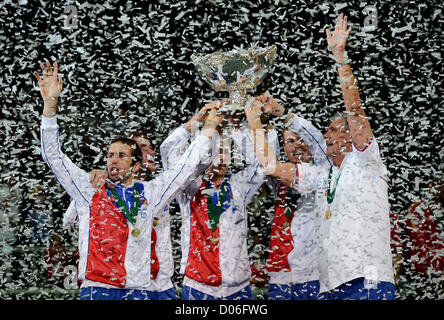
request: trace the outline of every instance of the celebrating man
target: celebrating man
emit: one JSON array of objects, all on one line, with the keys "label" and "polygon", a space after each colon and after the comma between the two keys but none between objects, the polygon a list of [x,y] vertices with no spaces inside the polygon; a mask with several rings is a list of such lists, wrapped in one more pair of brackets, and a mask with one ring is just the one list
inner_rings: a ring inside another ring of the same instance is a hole
[{"label": "celebrating man", "polygon": [[361,104],[359,92],[345,52],[345,44],[351,29],[347,24],[347,17],[341,14],[337,19],[334,34],[327,28],[328,46],[335,58],[342,92],[347,113],[334,118],[324,137],[327,143],[327,155],[333,165],[326,164],[318,166],[307,163],[278,163],[265,138],[259,116],[260,101],[244,109],[255,138],[255,148],[259,161],[268,174],[276,178],[286,185],[295,188],[297,192],[304,194],[316,190],[316,200],[317,212],[322,212],[319,243],[320,249],[319,263],[320,267],[320,291],[325,299],[395,299],[395,292],[390,244],[390,229],[389,208],[386,177],[387,171],[381,159],[378,146]]},{"label": "celebrating man", "polygon": [[44,103],[41,132],[43,158],[60,183],[76,203],[79,216],[79,277],[82,281],[81,299],[144,299],[148,298],[144,291],[151,283],[151,234],[154,216],[161,213],[165,207],[183,188],[199,174],[197,166],[207,159],[213,133],[221,118],[212,109],[201,133],[174,166],[149,182],[135,182],[134,177],[140,168],[142,159],[142,152],[134,140],[126,138],[116,138],[109,146],[107,156],[107,166],[108,178],[115,187],[111,188],[104,186],[97,191],[90,183],[90,175],[72,163],[61,151],[57,123],[57,105],[63,83],[58,77],[58,65],[54,62],[54,69],[47,60],[45,67],[42,63],[43,79],[35,71]]},{"label": "celebrating man", "polygon": [[[150,300],[176,300],[177,298],[171,278],[174,272],[174,265],[171,241],[170,222],[169,208],[166,206],[163,211],[156,215],[153,219],[153,224],[151,238],[152,243],[151,248],[151,282],[144,291]],[[141,167],[134,179],[141,181],[149,181],[150,177],[156,172],[157,166],[154,158],[155,154],[151,144],[148,139],[146,133],[142,132],[133,132],[128,137],[134,140],[142,151],[142,158]],[[98,189],[102,188],[107,177],[107,172],[103,170],[94,169],[91,174],[91,183]],[[72,201],[63,218],[64,224],[74,226],[78,219],[78,215],[75,205],[75,201]],[[112,188],[112,185],[107,186]]]},{"label": "celebrating man", "polygon": [[[268,259],[266,264],[269,277],[269,281],[267,299],[272,300],[313,300],[318,299],[319,290],[318,245],[318,224],[319,214],[316,210],[315,202],[316,190],[305,194],[297,193],[295,189],[288,186],[274,179],[270,184],[273,188],[276,198]],[[325,142],[321,133],[308,121],[295,115],[290,115],[288,122],[283,134],[283,143],[284,151],[290,163],[297,164],[308,162],[318,165],[323,165],[327,160]],[[263,98],[261,102],[266,102]]]},{"label": "celebrating man", "polygon": [[[250,159],[246,168],[234,174],[229,173],[230,154],[223,139],[216,139],[213,143],[213,152],[214,158],[210,166],[206,168],[204,174],[191,182],[177,198],[180,207],[182,218],[181,241],[182,249],[181,272],[184,276],[182,295],[182,300],[252,300],[252,294],[249,282],[251,271],[247,248],[247,205],[263,182],[265,178],[257,173],[259,162]],[[187,146],[192,133],[193,123],[204,120],[207,113],[215,105],[209,104],[187,123],[174,131],[163,143],[161,147],[161,154],[164,167],[170,167]]]}]

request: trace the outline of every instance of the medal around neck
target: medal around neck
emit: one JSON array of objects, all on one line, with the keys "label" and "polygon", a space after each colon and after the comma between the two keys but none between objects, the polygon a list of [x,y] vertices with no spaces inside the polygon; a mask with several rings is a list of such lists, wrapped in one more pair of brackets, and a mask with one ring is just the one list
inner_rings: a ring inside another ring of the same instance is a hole
[{"label": "medal around neck", "polygon": [[273,45],[265,48],[253,47],[247,49],[237,48],[227,52],[216,52],[205,55],[201,55],[193,54],[191,58],[201,77],[216,91],[225,91],[229,92],[229,98],[222,108],[222,111],[229,111],[233,112],[242,110],[247,102],[247,91],[256,88],[271,70],[276,56],[277,48]]},{"label": "medal around neck", "polygon": [[326,194],[327,198],[328,207],[324,215],[325,219],[328,220],[332,217],[332,212],[330,206],[332,203],[335,197],[336,191],[342,172],[340,172],[336,180],[336,183],[334,188],[332,192],[331,189],[332,176],[333,166],[331,166],[329,170],[328,181],[328,185]]},{"label": "medal around neck", "polygon": [[[134,195],[133,200],[133,204],[131,210],[125,202],[120,196],[116,190],[112,189],[110,189],[111,194],[115,197],[114,198],[117,202],[119,208],[122,212],[127,220],[129,222],[134,226],[135,226],[140,204],[140,196],[138,191],[136,187],[134,185],[133,189]],[[141,235],[141,230],[135,227],[134,228],[131,233],[132,237],[137,237]]]},{"label": "medal around neck", "polygon": [[324,216],[326,220],[330,219],[332,215],[332,212],[329,206],[324,215]]},{"label": "medal around neck", "polygon": [[134,228],[131,233],[131,234],[133,237],[137,237],[140,236],[141,232],[140,229],[136,228]]}]

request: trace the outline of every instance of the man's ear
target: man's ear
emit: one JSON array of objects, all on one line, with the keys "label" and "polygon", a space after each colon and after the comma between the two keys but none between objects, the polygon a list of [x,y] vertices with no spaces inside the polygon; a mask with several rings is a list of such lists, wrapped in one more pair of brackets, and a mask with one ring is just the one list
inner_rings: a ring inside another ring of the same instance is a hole
[{"label": "man's ear", "polygon": [[140,169],[141,168],[141,164],[140,162],[136,162],[133,167],[131,171],[133,174],[137,173]]}]

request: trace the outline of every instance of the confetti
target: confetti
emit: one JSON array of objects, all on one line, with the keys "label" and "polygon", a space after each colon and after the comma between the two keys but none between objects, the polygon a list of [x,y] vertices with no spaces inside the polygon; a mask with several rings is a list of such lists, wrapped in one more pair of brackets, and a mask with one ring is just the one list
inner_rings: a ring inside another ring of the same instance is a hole
[{"label": "confetti", "polygon": [[[157,1],[143,4],[138,1],[103,1],[98,5],[83,0],[72,2],[78,10],[78,28],[65,28],[64,4],[56,2],[22,0],[17,2],[5,1],[0,5],[0,47],[3,70],[0,80],[0,141],[2,147],[0,185],[0,297],[4,299],[78,299],[79,285],[63,267],[76,266],[78,239],[77,229],[63,227],[62,216],[69,206],[70,198],[58,183],[42,159],[40,147],[41,97],[33,74],[45,60],[58,61],[65,87],[59,101],[58,120],[63,150],[69,158],[85,171],[105,166],[105,149],[112,138],[131,131],[146,129],[154,146],[158,147],[169,134],[193,115],[208,101],[226,98],[226,92],[215,92],[199,78],[190,58],[192,53],[209,53],[249,47],[256,43],[260,46],[276,44],[278,53],[273,69],[253,94],[266,92],[282,101],[287,110],[302,116],[324,132],[332,115],[344,108],[337,75],[326,47],[325,28],[333,27],[337,12],[345,12],[354,26],[347,49],[353,71],[357,79],[361,97],[388,172],[390,210],[397,217],[400,230],[398,242],[391,244],[403,252],[398,264],[400,268],[397,299],[444,299],[443,287],[434,288],[440,280],[435,263],[442,260],[443,252],[437,245],[443,241],[442,209],[429,203],[429,187],[436,177],[443,174],[444,152],[442,135],[444,124],[442,97],[442,4],[438,1],[407,2],[377,1],[378,26],[374,31],[363,27],[367,15],[361,1],[349,1],[332,5],[301,1],[257,0],[254,5],[249,1]],[[248,248],[251,263],[260,271],[268,257],[275,198],[264,185],[248,207]],[[170,206],[173,261],[181,263],[180,236],[182,224],[178,204],[174,201]],[[177,267],[171,279],[177,292],[182,286],[182,278]],[[429,247],[420,241],[421,234],[414,231],[431,229]],[[256,285],[255,292],[256,299],[266,299],[266,286]],[[282,139],[283,118],[271,121]],[[431,216],[439,218],[437,224],[427,224]],[[160,155],[156,153],[155,160],[160,164]],[[282,150],[280,160],[286,159]]]}]

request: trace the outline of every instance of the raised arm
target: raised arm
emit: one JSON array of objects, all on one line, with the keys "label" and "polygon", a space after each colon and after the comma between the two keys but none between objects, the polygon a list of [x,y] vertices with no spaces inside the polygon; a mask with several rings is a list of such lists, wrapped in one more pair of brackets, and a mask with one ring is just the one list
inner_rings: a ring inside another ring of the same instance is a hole
[{"label": "raised arm", "polygon": [[162,143],[160,147],[160,151],[162,163],[164,170],[168,170],[169,168],[173,167],[180,157],[185,151],[189,145],[189,141],[191,134],[184,126],[180,126],[173,131]]},{"label": "raised arm", "polygon": [[185,151],[189,144],[189,139],[198,131],[201,124],[204,123],[207,118],[210,111],[215,108],[219,106],[219,102],[212,102],[207,104],[195,115],[187,122],[184,125],[177,128],[163,141],[160,147],[161,158],[164,169],[167,169],[171,167],[179,160],[181,156]]},{"label": "raised arm", "polygon": [[314,160],[314,163],[317,165],[329,160],[326,154],[326,142],[322,133],[309,121],[299,116],[290,113],[289,117],[285,120],[287,121],[286,126],[288,127],[300,137],[302,138],[309,148],[311,154]]},{"label": "raised arm", "polygon": [[347,118],[354,145],[359,148],[364,148],[369,142],[373,135],[370,124],[362,107],[361,101],[357,84],[351,69],[345,50],[346,42],[353,26],[348,27],[348,18],[342,14],[337,17],[335,29],[332,36],[330,29],[326,29],[328,48],[332,53],[337,65],[338,74],[341,88],[347,113]]},{"label": "raised arm", "polygon": [[[251,135],[250,130],[232,130],[231,135],[236,147],[246,159],[247,167],[233,175],[232,179],[238,181],[243,193],[241,197],[247,205],[252,199],[257,190],[268,180],[259,172],[260,164],[255,154],[254,145]],[[272,129],[267,131],[267,141],[272,147],[278,157],[279,149],[279,145],[276,130]],[[267,179],[273,181],[275,179]]]},{"label": "raised arm", "polygon": [[226,99],[225,100],[219,101],[214,101],[207,104],[199,110],[199,112],[194,115],[189,121],[184,124],[184,129],[185,129],[191,134],[195,133],[195,132],[201,128],[199,128],[201,124],[205,123],[210,111],[213,109],[216,109],[220,107]]},{"label": "raised arm", "polygon": [[287,186],[293,186],[296,175],[296,167],[291,163],[282,163],[278,161],[275,153],[272,147],[268,142],[262,123],[261,118],[263,108],[263,104],[260,99],[255,99],[249,107],[248,105],[244,108],[253,139],[254,148],[256,155],[258,161],[265,174],[274,177]]},{"label": "raised arm", "polygon": [[43,80],[37,72],[34,73],[38,81],[42,98],[44,102],[43,113],[41,128],[41,143],[42,157],[56,177],[58,181],[73,199],[80,203],[83,201],[89,202],[94,191],[94,189],[90,183],[89,175],[71,162],[69,158],[61,151],[58,131],[57,118],[57,109],[58,99],[62,90],[63,82],[58,76],[58,66],[55,61],[53,69],[47,60],[46,65],[40,64],[43,74]]},{"label": "raised arm", "polygon": [[217,114],[218,109],[212,109],[209,114],[202,129],[196,138],[174,164],[161,174],[149,182],[146,190],[152,190],[152,196],[155,201],[151,203],[154,211],[162,210],[180,192],[202,172],[205,167],[201,164],[205,163],[209,166],[212,136],[217,132],[216,128],[222,120],[223,116]]},{"label": "raised arm", "polygon": [[58,76],[58,66],[57,62],[54,62],[54,68],[52,68],[50,62],[46,60],[46,67],[44,64],[40,64],[41,70],[42,68],[43,80],[39,75],[37,71],[33,72],[35,76],[38,81],[42,98],[44,102],[43,115],[45,117],[50,118],[54,117],[57,113],[58,97],[59,99],[63,86],[63,82],[62,78]]}]

